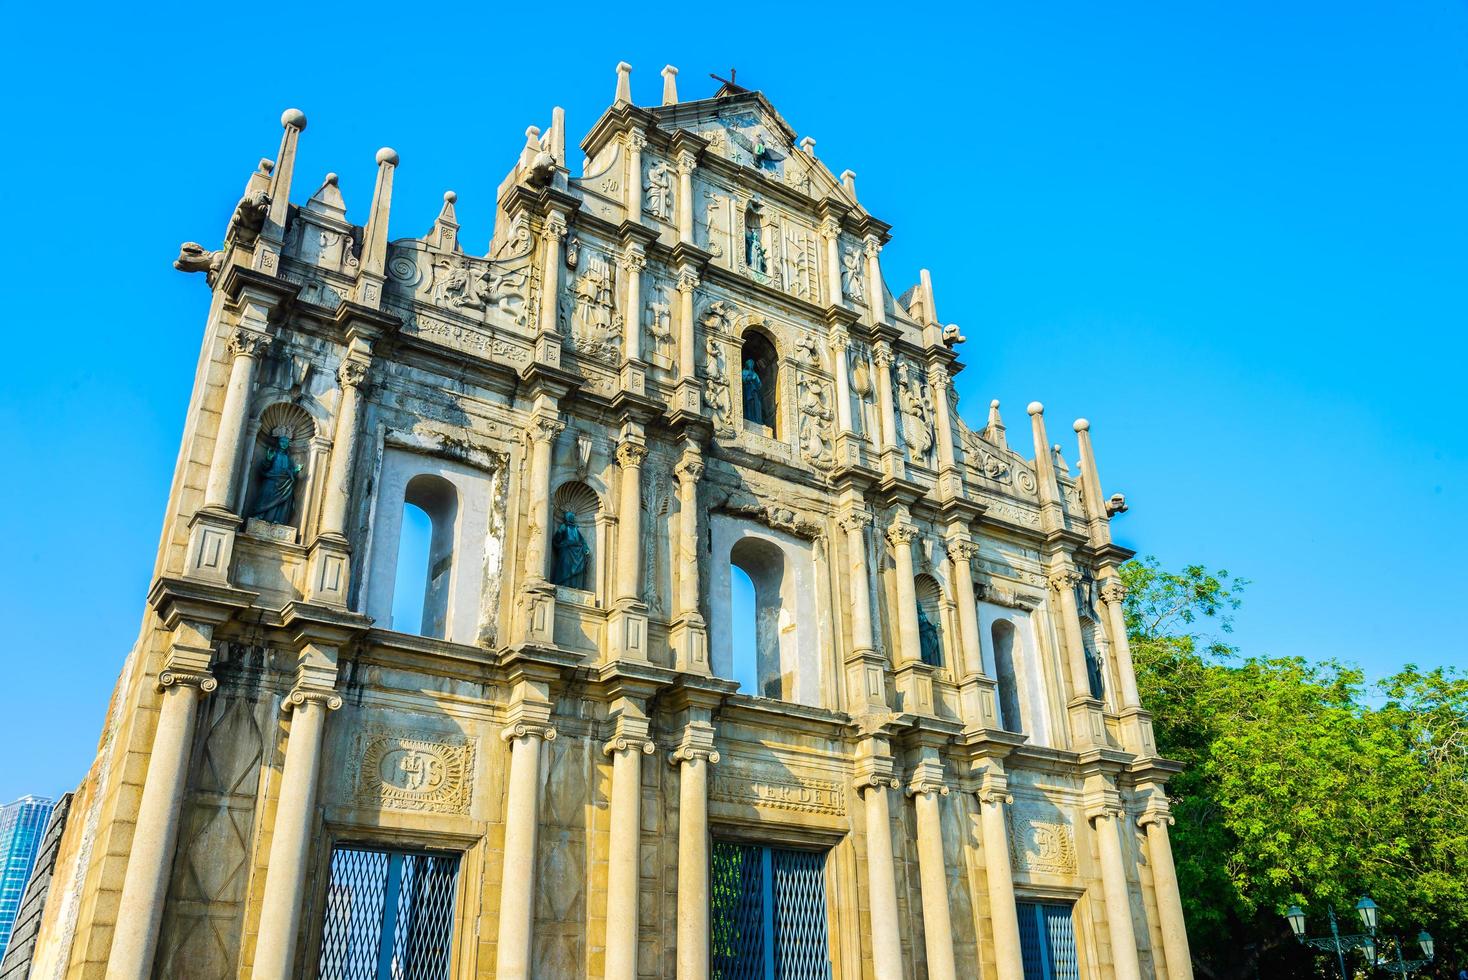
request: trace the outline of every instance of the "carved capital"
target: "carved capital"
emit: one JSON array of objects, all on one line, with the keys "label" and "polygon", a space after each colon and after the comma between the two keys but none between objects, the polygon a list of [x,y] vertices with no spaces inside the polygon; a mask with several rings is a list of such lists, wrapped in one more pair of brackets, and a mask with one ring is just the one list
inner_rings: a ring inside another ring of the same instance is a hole
[{"label": "carved capital", "polygon": [[863,250],[865,254],[869,259],[878,257],[882,249],[878,241],[872,237],[867,237],[863,244]]},{"label": "carved capital", "polygon": [[626,135],[626,141],[627,145],[630,149],[641,150],[647,145],[647,140],[645,134],[637,130],[631,130]]},{"label": "carved capital", "polygon": [[946,549],[954,561],[960,563],[970,562],[979,555],[979,547],[967,538],[951,538],[946,543]]},{"label": "carved capital", "polygon": [[872,354],[874,363],[880,368],[889,368],[894,361],[894,354],[889,344],[885,341],[878,341],[873,345]]},{"label": "carved capital", "polygon": [[853,511],[838,517],[838,525],[847,532],[862,530],[874,522],[873,515],[865,511]]},{"label": "carved capital", "polygon": [[846,350],[850,344],[850,336],[848,331],[843,328],[839,328],[832,331],[828,340],[828,346],[834,351],[840,352]]},{"label": "carved capital", "polygon": [[914,772],[905,789],[906,796],[912,797],[928,793],[944,796],[950,795],[951,789],[943,782],[941,766],[932,767],[928,764],[921,764]]},{"label": "carved capital", "polygon": [[900,780],[896,777],[894,759],[884,756],[874,756],[859,760],[856,767],[854,786],[859,793],[868,788],[886,789],[897,789],[900,785]]},{"label": "carved capital", "polygon": [[603,744],[603,753],[609,756],[626,751],[640,752],[646,755],[652,755],[656,750],[655,743],[648,739],[642,739],[623,736],[617,736]]},{"label": "carved capital", "polygon": [[216,678],[206,671],[185,671],[170,669],[166,669],[158,675],[156,687],[159,693],[172,686],[193,687],[202,693],[210,693],[217,689],[218,683]]},{"label": "carved capital", "polygon": [[629,248],[620,257],[619,264],[622,269],[632,273],[639,273],[646,269],[647,262],[645,256],[640,250]]},{"label": "carved capital", "polygon": [[669,754],[669,763],[674,766],[704,760],[712,766],[720,761],[720,755],[713,745],[714,727],[706,722],[692,722],[684,729],[678,744]]},{"label": "carved capital", "polygon": [[1063,569],[1051,573],[1048,578],[1049,587],[1054,591],[1059,592],[1076,587],[1081,582],[1081,575],[1072,569]]},{"label": "carved capital", "polygon": [[1153,823],[1157,823],[1167,826],[1173,825],[1175,821],[1166,803],[1158,803],[1154,801],[1136,818],[1138,827],[1144,829]]},{"label": "carved capital", "polygon": [[991,764],[983,773],[980,785],[975,792],[981,804],[1006,805],[1013,805],[1013,796],[1009,793],[1007,775]]},{"label": "carved capital", "polygon": [[546,217],[544,224],[544,230],[547,235],[554,239],[558,239],[565,235],[568,227],[565,217],[559,213],[553,212]]},{"label": "carved capital", "polygon": [[841,228],[839,221],[832,217],[828,217],[823,219],[820,225],[820,231],[821,235],[827,238],[835,238],[839,235]]},{"label": "carved capital", "polygon": [[678,152],[676,160],[677,169],[681,175],[691,175],[697,163],[697,157],[695,153],[686,149]]},{"label": "carved capital", "polygon": [[645,445],[633,442],[621,442],[616,449],[616,458],[619,465],[625,468],[630,467],[640,467],[649,454],[648,450]]},{"label": "carved capital", "polygon": [[365,383],[369,369],[369,363],[351,358],[342,361],[337,372],[338,383],[342,389],[361,387]]},{"label": "carved capital", "polygon": [[299,686],[291,690],[286,696],[281,709],[288,711],[297,709],[308,704],[316,704],[325,710],[332,711],[339,709],[343,703],[342,698],[334,690]]},{"label": "carved capital", "polygon": [[936,389],[940,391],[945,390],[951,386],[952,380],[946,369],[941,366],[930,366],[928,370],[928,378],[931,385]]},{"label": "carved capital", "polygon": [[531,419],[529,430],[532,439],[538,441],[554,442],[566,427],[565,422],[554,416],[543,414],[537,414]]},{"label": "carved capital", "polygon": [[676,288],[681,293],[691,293],[701,284],[698,276],[690,272],[685,271],[679,273]]},{"label": "carved capital", "polygon": [[1120,579],[1110,579],[1101,587],[1101,597],[1107,604],[1122,604],[1127,594],[1127,589]]},{"label": "carved capital", "polygon": [[895,548],[909,545],[919,537],[919,531],[916,525],[903,521],[898,521],[889,526],[886,531],[886,536],[890,544]]},{"label": "carved capital", "polygon": [[230,337],[228,348],[232,356],[259,357],[265,353],[272,342],[272,336],[250,329],[242,328],[235,331]]},{"label": "carved capital", "polygon": [[540,738],[546,741],[553,741],[557,736],[556,730],[552,725],[527,721],[521,721],[506,726],[501,732],[501,738],[506,741],[511,741],[521,738]]},{"label": "carved capital", "polygon": [[697,456],[690,456],[682,459],[676,466],[675,471],[681,481],[691,484],[696,484],[700,479],[705,469],[705,462]]}]

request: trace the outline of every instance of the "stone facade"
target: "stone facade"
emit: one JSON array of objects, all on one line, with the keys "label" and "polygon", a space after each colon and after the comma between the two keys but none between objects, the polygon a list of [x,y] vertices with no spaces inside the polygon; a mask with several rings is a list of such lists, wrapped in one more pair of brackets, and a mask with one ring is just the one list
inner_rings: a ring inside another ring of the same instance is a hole
[{"label": "stone facade", "polygon": [[[938,321],[929,276],[899,296],[885,286],[880,256],[890,228],[861,207],[850,171],[837,178],[760,94],[728,83],[712,98],[681,102],[669,67],[661,106],[634,106],[623,64],[614,102],[584,138],[582,176],[571,176],[562,115],[535,129],[500,189],[489,255],[463,253],[452,192],[424,238],[387,241],[397,153],[382,149],[366,224],[353,224],[332,174],[299,206],[289,201],[304,115],[287,111],[279,154],[251,175],[218,251],[186,243],[176,265],[205,275],[213,299],[142,632],[117,684],[95,764],[74,798],[32,962],[32,978],[316,977],[338,843],[458,855],[445,977],[709,977],[711,841],[754,842],[820,852],[831,977],[1022,977],[1017,900],[1068,903],[1083,978],[1190,977],[1162,789],[1175,766],[1157,757],[1131,669],[1109,518],[1124,502],[1103,498],[1084,420],[1075,471],[1051,448],[1040,404],[1029,405],[1035,459],[1011,449],[995,402],[981,431],[957,414],[958,328]],[[433,522],[422,626],[392,622],[405,501]],[[739,692],[729,586],[732,565],[755,583],[757,692]],[[569,511],[587,543],[583,587],[555,583],[557,528]]]}]

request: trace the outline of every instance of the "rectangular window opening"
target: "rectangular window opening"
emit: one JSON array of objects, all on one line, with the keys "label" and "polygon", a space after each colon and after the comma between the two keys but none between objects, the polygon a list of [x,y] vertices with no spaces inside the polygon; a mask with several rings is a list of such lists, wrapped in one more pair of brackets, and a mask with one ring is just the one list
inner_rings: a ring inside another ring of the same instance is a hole
[{"label": "rectangular window opening", "polygon": [[711,856],[711,980],[831,980],[825,895],[825,853],[714,841]]},{"label": "rectangular window opening", "polygon": [[459,855],[386,850],[340,844],[333,849],[318,968],[320,980],[447,980],[449,975]]},{"label": "rectangular window opening", "polygon": [[1067,904],[1052,904],[1020,901],[1016,903],[1025,980],[1079,980],[1080,976],[1077,957],[1071,906]]}]

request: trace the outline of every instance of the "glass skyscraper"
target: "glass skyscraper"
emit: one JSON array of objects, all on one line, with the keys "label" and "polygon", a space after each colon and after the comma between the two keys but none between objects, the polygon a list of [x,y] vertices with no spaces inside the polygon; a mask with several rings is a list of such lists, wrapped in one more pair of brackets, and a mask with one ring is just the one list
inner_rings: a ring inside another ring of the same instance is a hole
[{"label": "glass skyscraper", "polygon": [[0,808],[0,959],[8,946],[14,922],[55,801],[34,796],[25,796]]}]

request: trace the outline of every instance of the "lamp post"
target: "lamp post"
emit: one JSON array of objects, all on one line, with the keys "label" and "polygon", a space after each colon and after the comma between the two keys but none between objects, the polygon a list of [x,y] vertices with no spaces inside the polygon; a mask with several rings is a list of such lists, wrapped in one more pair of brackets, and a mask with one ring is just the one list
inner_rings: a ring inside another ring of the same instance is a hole
[{"label": "lamp post", "polygon": [[1312,937],[1306,936],[1306,917],[1299,905],[1293,905],[1285,914],[1292,932],[1301,944],[1332,951],[1336,954],[1338,966],[1343,980],[1352,980],[1346,967],[1345,954],[1354,949],[1362,949],[1369,967],[1377,967],[1404,977],[1425,967],[1433,960],[1434,940],[1424,929],[1417,938],[1425,958],[1409,960],[1404,958],[1402,951],[1407,941],[1402,937],[1392,937],[1395,947],[1395,962],[1381,960],[1377,934],[1379,909],[1369,897],[1362,896],[1355,908],[1366,933],[1342,935],[1333,909],[1327,909],[1331,932],[1330,936]]}]

